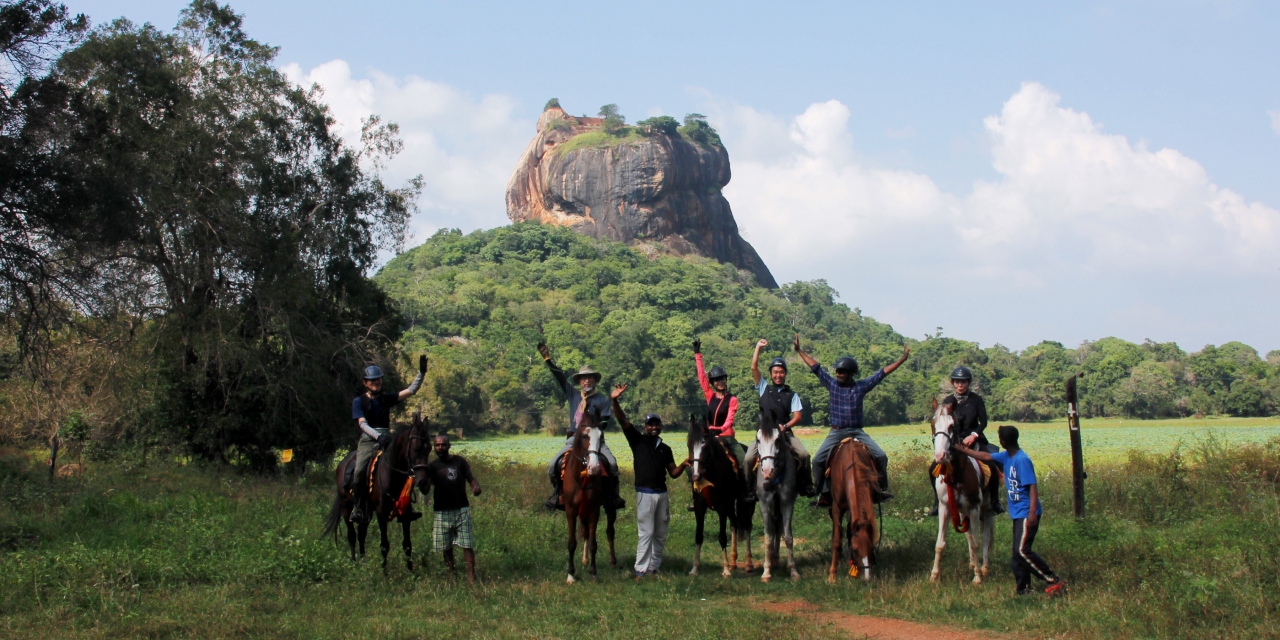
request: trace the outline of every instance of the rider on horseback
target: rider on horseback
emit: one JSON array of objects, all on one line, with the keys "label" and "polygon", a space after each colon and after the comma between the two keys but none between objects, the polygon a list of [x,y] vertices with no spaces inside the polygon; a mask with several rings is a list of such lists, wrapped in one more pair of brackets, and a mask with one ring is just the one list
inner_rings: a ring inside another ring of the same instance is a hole
[{"label": "rider on horseback", "polygon": [[[727,372],[719,365],[712,367],[708,373],[704,368],[700,339],[694,339],[693,346],[698,379],[707,404],[706,415],[708,428],[732,456],[737,464],[740,477],[746,482],[745,450],[735,437],[734,422],[739,405],[737,397],[727,390]],[[690,504],[689,511],[694,509]]]},{"label": "rider on horseback", "polygon": [[845,438],[852,438],[864,444],[873,456],[879,477],[878,493],[873,499],[877,502],[887,501],[893,497],[888,491],[887,455],[863,429],[863,402],[866,394],[904,363],[909,356],[909,347],[905,346],[902,357],[863,380],[856,380],[858,365],[855,359],[849,356],[841,356],[835,363],[836,377],[830,376],[815,359],[801,349],[798,333],[792,347],[830,393],[829,407],[831,430],[813,459],[813,476],[815,484],[821,487],[821,498],[811,506],[828,509],[830,502],[829,485],[826,478],[826,468],[829,457],[836,446]]},{"label": "rider on horseback", "polygon": [[[799,395],[786,385],[787,365],[785,358],[775,357],[769,364],[769,380],[762,378],[758,365],[761,350],[768,345],[767,340],[761,339],[756,344],[752,359],[752,374],[757,386],[761,414],[765,419],[778,426],[798,460],[797,490],[800,495],[812,497],[817,493],[812,482],[810,466],[810,454],[791,429],[801,421],[803,408]],[[747,487],[755,487],[754,468],[756,463],[758,443],[754,439],[746,454],[746,466],[748,477]],[[755,492],[748,492],[748,500],[755,500]]]},{"label": "rider on horseback", "polygon": [[[561,503],[559,473],[562,458],[572,447],[574,433],[584,412],[590,411],[599,418],[598,427],[603,431],[607,426],[612,414],[610,397],[597,391],[602,375],[588,366],[582,367],[579,372],[569,377],[552,361],[549,348],[545,343],[539,343],[536,348],[568,399],[570,418],[566,443],[559,453],[554,457],[548,467],[548,474],[554,493],[543,503],[549,510],[564,509]],[[616,460],[606,444],[601,440],[600,453],[605,461],[609,479],[607,483],[609,494],[606,498],[606,506],[615,509],[625,508],[625,501],[619,496],[619,473]]]},{"label": "rider on horseback", "polygon": [[[421,355],[419,359],[419,372],[409,387],[398,392],[382,392],[384,374],[380,367],[372,365],[365,368],[363,383],[365,392],[353,399],[352,414],[361,433],[358,444],[356,464],[348,466],[343,488],[349,491],[354,490],[356,498],[351,517],[352,521],[359,523],[368,522],[365,512],[369,483],[366,477],[370,462],[378,449],[384,450],[391,444],[390,427],[390,414],[391,408],[420,389],[428,364],[427,355]],[[414,513],[408,517],[415,519],[422,515]]]},{"label": "rider on horseback", "polygon": [[[989,443],[983,432],[988,423],[988,416],[983,398],[971,389],[973,376],[970,369],[962,365],[952,371],[950,379],[954,392],[950,397],[954,402],[953,418],[954,422],[953,431],[956,441],[969,448],[993,454],[1000,452],[1000,448]],[[938,516],[937,496],[935,492],[935,503],[928,516]],[[1003,513],[997,494],[995,504],[995,513]],[[928,475],[929,487],[934,487],[934,479],[931,468]]]}]

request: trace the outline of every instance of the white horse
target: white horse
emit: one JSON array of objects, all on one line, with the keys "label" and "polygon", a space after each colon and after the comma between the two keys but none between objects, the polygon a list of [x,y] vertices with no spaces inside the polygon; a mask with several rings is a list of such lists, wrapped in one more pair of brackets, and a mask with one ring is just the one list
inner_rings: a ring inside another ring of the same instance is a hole
[{"label": "white horse", "polygon": [[[930,580],[935,582],[939,580],[941,558],[946,545],[946,532],[949,517],[957,531],[966,534],[969,548],[969,566],[974,571],[973,584],[980,584],[989,571],[989,556],[992,545],[995,515],[993,500],[999,481],[996,477],[984,484],[980,463],[976,460],[952,450],[954,419],[952,413],[955,405],[948,403],[939,406],[935,399],[933,406],[935,412],[932,420],[935,466],[934,486],[938,501],[939,528]],[[981,564],[978,563],[979,535],[981,540]],[[980,527],[978,533],[972,530],[972,523],[978,523]]]},{"label": "white horse", "polygon": [[756,477],[756,493],[765,528],[765,557],[761,582],[770,582],[772,565],[780,562],[780,542],[785,541],[788,554],[788,567],[792,581],[800,580],[793,552],[792,517],[797,492],[796,481],[797,466],[790,448],[783,442],[785,437],[777,426],[762,420],[756,438],[760,467]]}]

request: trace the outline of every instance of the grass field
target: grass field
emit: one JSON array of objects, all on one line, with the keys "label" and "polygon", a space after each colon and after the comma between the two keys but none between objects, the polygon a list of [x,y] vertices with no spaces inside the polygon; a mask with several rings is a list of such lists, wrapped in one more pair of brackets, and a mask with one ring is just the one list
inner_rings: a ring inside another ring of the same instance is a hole
[{"label": "grass field", "polygon": [[[481,582],[476,588],[446,575],[430,544],[429,526],[416,526],[416,555],[427,562],[413,575],[403,569],[398,532],[392,534],[392,564],[386,577],[378,568],[375,531],[371,561],[353,566],[333,541],[317,539],[332,491],[327,470],[256,478],[225,468],[161,462],[138,467],[127,460],[94,464],[85,477],[60,480],[52,489],[22,454],[0,457],[0,636],[7,637],[298,637],[655,637],[814,638],[843,637],[809,617],[763,612],[756,603],[802,599],[825,609],[886,616],[1031,637],[1274,637],[1280,621],[1278,602],[1280,523],[1274,473],[1280,469],[1280,447],[1254,445],[1276,421],[1214,421],[1201,425],[1084,423],[1092,451],[1117,449],[1091,464],[1088,519],[1070,519],[1069,482],[1047,462],[1040,472],[1046,514],[1037,548],[1072,585],[1067,599],[1014,599],[1007,565],[1008,521],[998,521],[993,578],[981,587],[968,584],[962,536],[951,534],[942,584],[927,583],[937,523],[921,516],[930,504],[920,458],[907,454],[917,426],[889,428],[877,434],[895,452],[895,500],[885,509],[884,538],[874,582],[823,583],[830,524],[814,510],[798,510],[796,528],[802,582],[761,584],[757,574],[724,580],[714,570],[688,577],[693,525],[686,484],[674,483],[672,528],[663,575],[637,586],[629,577],[635,544],[634,513],[625,510],[619,520],[618,569],[602,568],[600,582],[564,585],[563,517],[544,514],[539,506],[547,487],[541,464],[558,443],[557,438],[507,438],[459,443],[474,461],[486,493],[474,500]],[[1061,424],[1027,428],[1027,449],[1060,438]],[[1122,456],[1119,444],[1130,430],[1157,435],[1137,443],[1154,454]],[[719,568],[713,541],[704,554],[704,566]],[[1184,435],[1181,450],[1170,454],[1170,437]]]}]

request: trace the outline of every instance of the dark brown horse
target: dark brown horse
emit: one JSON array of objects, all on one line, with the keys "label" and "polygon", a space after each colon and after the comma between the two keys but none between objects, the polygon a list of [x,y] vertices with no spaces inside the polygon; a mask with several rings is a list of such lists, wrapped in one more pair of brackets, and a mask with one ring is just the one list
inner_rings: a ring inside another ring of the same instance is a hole
[{"label": "dark brown horse", "polygon": [[[953,415],[954,403],[938,404],[936,400],[932,403],[935,412],[931,422],[936,458],[930,470],[935,477],[934,484],[939,506],[939,525],[934,564],[930,576],[931,581],[939,581],[941,558],[944,550],[948,517],[957,532],[966,534],[969,550],[969,564],[974,573],[973,584],[980,584],[987,573],[994,528],[996,493],[999,489],[999,471],[989,467],[990,477],[984,482],[981,463],[954,450],[954,420]],[[975,522],[981,524],[978,532],[973,531],[972,526]],[[981,543],[981,565],[978,558]]]},{"label": "dark brown horse", "polygon": [[[606,470],[600,451],[603,440],[603,432],[597,425],[597,419],[588,411],[578,423],[570,450],[564,454],[560,483],[568,530],[568,585],[576,582],[575,557],[580,529],[583,542],[582,564],[588,568],[590,581],[596,579],[597,528],[602,504],[608,495],[608,481],[605,476]],[[610,567],[618,566],[614,547],[616,510],[606,507]]]},{"label": "dark brown horse", "polygon": [[[714,510],[720,516],[719,542],[722,548],[722,577],[730,577],[737,564],[739,540],[744,541],[746,548],[746,562],[742,569],[749,572],[754,568],[751,556],[751,528],[755,507],[745,499],[748,489],[729,451],[716,438],[703,421],[698,420],[696,416],[690,416],[690,429],[688,439],[689,457],[693,464],[691,473],[696,521],[695,536],[695,551],[691,575],[698,575],[707,509]],[[730,551],[729,526],[732,534],[732,547]]]},{"label": "dark brown horse", "polygon": [[849,576],[854,577],[861,573],[863,580],[870,580],[875,548],[879,541],[880,534],[872,502],[873,488],[878,484],[878,476],[872,456],[864,444],[851,438],[840,443],[831,455],[828,465],[831,491],[832,558],[827,581],[835,583],[838,564],[842,554],[842,538],[847,542],[851,553]]},{"label": "dark brown horse", "polygon": [[[410,425],[398,427],[392,434],[392,444],[378,456],[371,477],[357,478],[356,482],[371,482],[369,497],[372,513],[376,516],[381,535],[382,567],[386,570],[390,544],[388,537],[388,522],[393,519],[399,520],[402,528],[402,542],[408,570],[413,571],[411,524],[413,520],[408,500],[414,488],[425,488],[427,479],[426,471],[431,451],[428,421],[417,414]],[[360,558],[365,555],[365,544],[368,522],[355,524],[350,520],[355,501],[354,492],[344,490],[343,485],[347,466],[355,464],[355,452],[351,452],[338,466],[336,473],[337,494],[327,517],[323,535],[336,535],[339,521],[345,521],[352,560],[357,559],[357,544]]]}]

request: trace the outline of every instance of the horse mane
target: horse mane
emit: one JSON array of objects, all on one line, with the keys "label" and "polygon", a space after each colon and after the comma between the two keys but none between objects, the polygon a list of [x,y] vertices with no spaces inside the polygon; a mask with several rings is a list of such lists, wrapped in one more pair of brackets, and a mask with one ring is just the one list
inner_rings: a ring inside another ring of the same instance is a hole
[{"label": "horse mane", "polygon": [[773,437],[778,432],[778,427],[772,420],[768,420],[766,416],[761,411],[758,422],[760,431],[767,436]]}]

